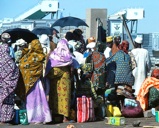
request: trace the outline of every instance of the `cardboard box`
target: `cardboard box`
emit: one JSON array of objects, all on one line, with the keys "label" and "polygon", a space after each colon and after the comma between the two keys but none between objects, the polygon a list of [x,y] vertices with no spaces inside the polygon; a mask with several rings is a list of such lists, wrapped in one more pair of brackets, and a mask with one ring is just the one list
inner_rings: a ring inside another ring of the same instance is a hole
[{"label": "cardboard box", "polygon": [[124,125],[125,125],[125,117],[106,117],[107,121],[106,124],[117,125],[117,126]]}]

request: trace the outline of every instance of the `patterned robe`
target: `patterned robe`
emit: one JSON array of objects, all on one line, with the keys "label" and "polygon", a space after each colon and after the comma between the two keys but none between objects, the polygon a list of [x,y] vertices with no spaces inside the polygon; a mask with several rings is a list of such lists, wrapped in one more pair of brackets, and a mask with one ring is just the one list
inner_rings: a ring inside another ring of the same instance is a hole
[{"label": "patterned robe", "polygon": [[40,77],[42,77],[43,71],[43,65],[45,58],[42,47],[38,39],[34,40],[29,44],[29,48],[24,49],[22,58],[20,60],[19,66],[20,68],[25,86],[26,94],[26,107],[28,119],[29,124],[30,123],[38,123],[49,122],[52,120],[50,111],[46,97],[42,83]]},{"label": "patterned robe", "polygon": [[17,83],[19,76],[19,70],[9,54],[9,48],[7,44],[0,44],[0,122],[6,122],[11,121],[14,115],[14,93]]},{"label": "patterned robe", "polygon": [[67,67],[62,67],[52,68],[48,75],[48,76],[51,80],[50,89],[49,97],[50,97],[49,101],[50,109],[52,110],[53,114],[60,114],[66,116],[64,117],[69,117],[70,102],[71,98],[71,84],[70,71],[69,66],[65,66]]}]

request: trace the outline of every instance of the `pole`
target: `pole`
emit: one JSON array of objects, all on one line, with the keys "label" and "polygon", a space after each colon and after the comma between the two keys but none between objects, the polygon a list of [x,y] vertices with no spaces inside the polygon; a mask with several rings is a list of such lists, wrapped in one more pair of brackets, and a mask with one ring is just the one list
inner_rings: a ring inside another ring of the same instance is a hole
[{"label": "pole", "polygon": [[127,33],[131,43],[132,43],[132,44],[135,49],[135,44],[134,43],[131,35],[125,20],[123,15],[121,15],[121,19],[123,20],[123,24]]},{"label": "pole", "polygon": [[99,22],[99,18],[96,18],[97,25],[96,28],[97,26],[96,37],[96,51],[98,51],[98,43],[99,43],[97,39],[98,39],[98,30]]}]

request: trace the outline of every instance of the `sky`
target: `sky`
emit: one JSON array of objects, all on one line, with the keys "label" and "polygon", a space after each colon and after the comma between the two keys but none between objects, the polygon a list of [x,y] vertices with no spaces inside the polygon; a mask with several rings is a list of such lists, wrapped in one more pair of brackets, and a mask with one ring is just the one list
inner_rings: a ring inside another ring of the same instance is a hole
[{"label": "sky", "polygon": [[[158,14],[159,10],[159,0],[57,0],[59,1],[60,9],[63,10],[63,16],[73,16],[84,19],[86,18],[86,10],[89,8],[100,8],[107,9],[108,16],[124,9],[131,8],[143,8],[145,11],[145,18],[140,20],[138,20],[138,32],[145,33],[159,32],[159,18]],[[35,6],[37,4],[41,2],[41,0],[0,0],[0,19],[7,18],[14,18],[16,17]]]}]

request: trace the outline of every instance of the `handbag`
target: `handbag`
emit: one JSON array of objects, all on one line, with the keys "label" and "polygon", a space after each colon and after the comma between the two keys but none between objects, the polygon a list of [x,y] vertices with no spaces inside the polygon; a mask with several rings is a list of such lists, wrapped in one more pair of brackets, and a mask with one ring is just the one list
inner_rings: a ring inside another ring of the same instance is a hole
[{"label": "handbag", "polygon": [[20,124],[24,125],[28,125],[29,124],[28,121],[27,112],[24,108],[23,110],[19,110],[19,114]]},{"label": "handbag", "polygon": [[90,121],[94,121],[95,119],[94,109],[94,105],[93,101],[91,97],[81,96],[83,97],[78,97],[77,100],[77,122],[80,123]]},{"label": "handbag", "polygon": [[141,107],[140,102],[136,100],[137,106],[127,106],[121,105],[121,110],[122,116],[130,118],[141,117],[143,117],[143,109]]}]

